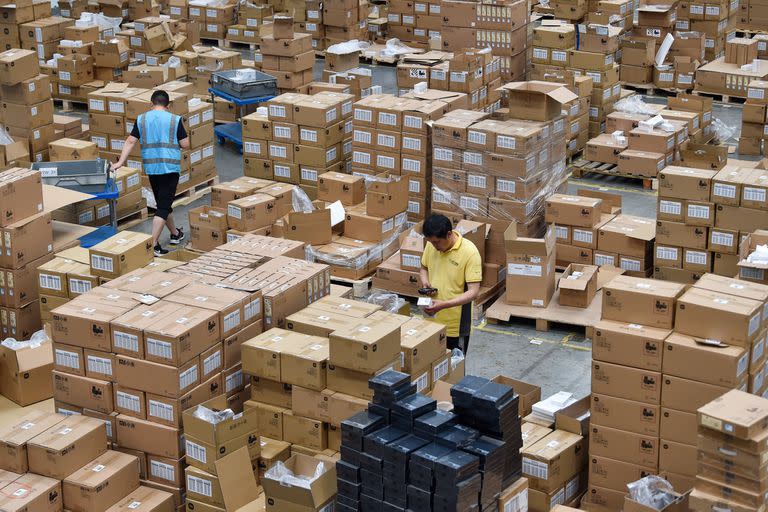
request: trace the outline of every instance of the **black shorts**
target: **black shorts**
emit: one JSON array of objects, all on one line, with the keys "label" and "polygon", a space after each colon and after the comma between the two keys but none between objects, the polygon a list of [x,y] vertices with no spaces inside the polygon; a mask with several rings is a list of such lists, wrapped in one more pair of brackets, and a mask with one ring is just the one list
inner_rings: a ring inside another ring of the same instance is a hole
[{"label": "black shorts", "polygon": [[155,216],[166,219],[173,210],[172,206],[176,193],[177,186],[179,181],[179,173],[174,172],[165,174],[148,175],[150,183],[156,203],[156,209]]}]

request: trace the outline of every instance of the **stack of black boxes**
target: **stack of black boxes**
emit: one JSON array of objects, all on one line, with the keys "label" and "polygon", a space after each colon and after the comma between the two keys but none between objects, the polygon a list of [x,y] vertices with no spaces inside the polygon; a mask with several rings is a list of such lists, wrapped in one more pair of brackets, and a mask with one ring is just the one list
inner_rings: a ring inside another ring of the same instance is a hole
[{"label": "stack of black boxes", "polygon": [[438,409],[436,400],[416,392],[409,375],[394,371],[387,371],[371,379],[368,386],[375,392],[368,409],[342,422],[341,460],[337,462],[338,487],[337,512],[367,511],[386,512],[403,512],[410,510],[445,512],[497,510],[497,500],[503,488],[521,475],[520,449],[522,442],[517,396],[511,388],[479,377],[467,376],[450,390],[455,409],[451,412]]}]

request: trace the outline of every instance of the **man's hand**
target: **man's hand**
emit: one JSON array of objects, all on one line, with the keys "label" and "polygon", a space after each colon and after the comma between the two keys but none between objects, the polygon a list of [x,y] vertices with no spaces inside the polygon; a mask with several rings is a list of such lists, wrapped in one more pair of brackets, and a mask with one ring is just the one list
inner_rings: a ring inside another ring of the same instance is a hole
[{"label": "man's hand", "polygon": [[119,162],[114,162],[110,164],[110,166],[112,171],[116,171],[117,170],[123,166],[123,164]]},{"label": "man's hand", "polygon": [[442,310],[448,307],[446,301],[439,300],[433,299],[431,306],[423,308],[425,312],[430,315],[433,315]]}]

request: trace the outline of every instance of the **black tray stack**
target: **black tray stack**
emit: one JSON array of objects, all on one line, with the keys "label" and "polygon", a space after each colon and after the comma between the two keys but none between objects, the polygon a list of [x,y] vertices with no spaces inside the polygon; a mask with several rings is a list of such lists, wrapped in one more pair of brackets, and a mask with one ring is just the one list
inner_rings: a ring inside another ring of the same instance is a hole
[{"label": "black tray stack", "polygon": [[371,379],[368,386],[375,392],[368,409],[342,422],[341,460],[337,462],[338,490],[336,508],[337,512],[474,512],[496,511],[498,498],[503,488],[516,480],[521,474],[520,450],[522,441],[518,411],[518,397],[511,388],[478,377],[468,376],[454,386],[451,393],[455,409],[451,412],[438,409],[436,400],[416,392],[409,375],[394,371],[387,371]]}]

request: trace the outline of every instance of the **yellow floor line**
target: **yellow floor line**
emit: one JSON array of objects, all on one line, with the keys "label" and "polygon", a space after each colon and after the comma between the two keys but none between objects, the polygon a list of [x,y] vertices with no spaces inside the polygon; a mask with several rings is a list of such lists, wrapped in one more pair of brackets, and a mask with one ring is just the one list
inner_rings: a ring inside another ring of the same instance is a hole
[{"label": "yellow floor line", "polygon": [[474,330],[479,330],[485,332],[513,336],[518,337],[522,335],[511,331],[506,331],[487,327],[487,322],[483,321],[477,326],[473,327]]}]

